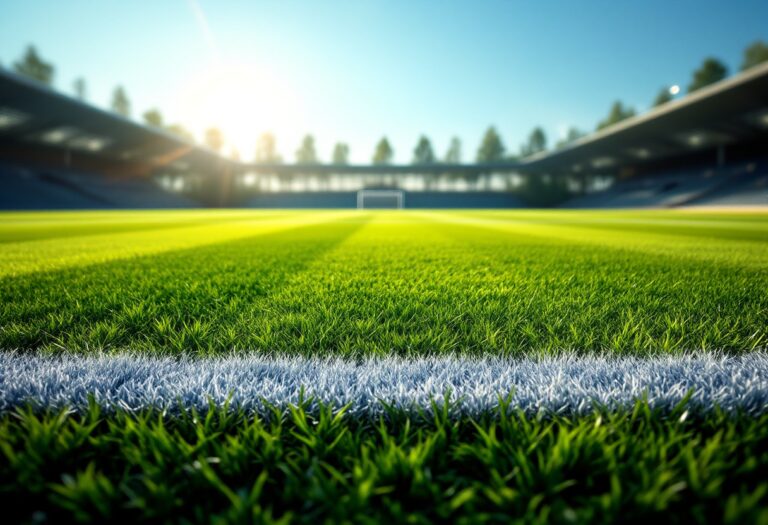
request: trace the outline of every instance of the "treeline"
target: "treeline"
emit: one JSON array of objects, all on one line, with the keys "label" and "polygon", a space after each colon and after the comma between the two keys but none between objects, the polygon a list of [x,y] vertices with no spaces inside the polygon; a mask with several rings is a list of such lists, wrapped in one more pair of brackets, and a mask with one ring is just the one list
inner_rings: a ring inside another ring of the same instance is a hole
[{"label": "treeline", "polygon": [[[51,63],[42,58],[35,47],[31,44],[25,51],[21,58],[12,65],[13,71],[50,87],[54,87],[55,69]],[[165,123],[159,109],[149,109],[142,114],[143,121],[148,125],[163,129],[193,143],[194,135],[180,124]],[[113,112],[126,118],[132,118],[132,106],[124,86],[117,85],[113,90],[109,106]],[[88,101],[87,81],[82,77],[77,77],[72,82],[72,93],[76,99],[84,102]]]},{"label": "treeline", "polygon": [[[490,126],[483,135],[475,157],[476,163],[493,163],[517,160],[548,151],[548,140],[543,128],[536,126],[516,153],[507,150],[500,135],[494,126]],[[429,138],[422,134],[414,148],[411,162],[415,165],[425,165],[441,163],[457,164],[463,161],[461,140],[457,137],[452,138],[444,155],[438,156]],[[53,86],[55,67],[40,56],[34,46],[29,45],[22,57],[12,67],[14,71],[49,86]],[[686,93],[691,93],[724,79],[729,73],[727,66],[717,58],[707,57],[693,74]],[[282,156],[278,153],[275,135],[265,132],[257,140],[254,159],[258,163],[276,164],[284,162]],[[142,114],[143,121],[148,125],[165,130],[191,142],[195,140],[193,134],[179,124],[170,124],[165,122],[159,110],[152,108]],[[617,100],[611,106],[607,116],[597,123],[595,130],[599,131],[636,115],[635,109]],[[741,67],[742,72],[768,60],[768,44],[763,41],[756,41],[745,49]],[[295,153],[295,163],[303,165],[321,164],[313,135],[305,135]],[[113,90],[110,107],[115,113],[127,118],[132,117],[131,104],[125,89],[119,85]],[[376,144],[371,160],[374,165],[386,165],[392,163],[395,151],[386,136]],[[222,131],[214,126],[204,131],[203,144],[214,151],[221,152],[225,141]],[[330,164],[344,165],[349,163],[350,148],[347,143],[338,142],[333,147]],[[671,101],[680,91],[679,86],[666,86],[661,88],[652,103],[653,107],[658,107]],[[554,148],[562,148],[586,135],[585,131],[571,126],[564,138],[554,144]],[[84,78],[80,77],[73,80],[72,89],[75,97],[83,101],[87,101],[87,86]],[[233,151],[232,156],[238,160],[240,153]]]}]

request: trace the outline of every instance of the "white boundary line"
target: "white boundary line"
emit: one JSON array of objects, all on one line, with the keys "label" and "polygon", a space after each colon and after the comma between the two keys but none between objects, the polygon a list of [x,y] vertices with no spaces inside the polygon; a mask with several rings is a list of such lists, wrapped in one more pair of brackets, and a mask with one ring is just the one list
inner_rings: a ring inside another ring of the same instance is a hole
[{"label": "white boundary line", "polygon": [[83,409],[91,396],[105,408],[120,407],[131,410],[153,407],[174,410],[180,405],[205,410],[210,402],[222,406],[231,396],[231,404],[257,413],[263,409],[262,399],[280,407],[297,403],[303,387],[306,396],[339,406],[351,403],[350,412],[365,415],[376,415],[385,411],[381,401],[406,409],[429,408],[431,399],[440,403],[449,389],[458,414],[476,414],[498,406],[499,397],[512,393],[511,406],[530,413],[541,412],[576,414],[591,412],[597,404],[614,408],[627,407],[645,397],[652,407],[673,408],[691,391],[690,408],[705,411],[717,405],[725,410],[741,410],[754,414],[768,413],[768,352],[757,352],[734,357],[713,353],[641,358],[564,355],[555,357],[513,359],[503,358],[436,357],[409,359],[393,357],[363,359],[355,362],[338,359],[274,356],[251,354],[212,358],[152,357],[128,354],[83,356],[74,354],[48,355],[3,351],[0,355],[0,412],[31,402],[43,407]]}]

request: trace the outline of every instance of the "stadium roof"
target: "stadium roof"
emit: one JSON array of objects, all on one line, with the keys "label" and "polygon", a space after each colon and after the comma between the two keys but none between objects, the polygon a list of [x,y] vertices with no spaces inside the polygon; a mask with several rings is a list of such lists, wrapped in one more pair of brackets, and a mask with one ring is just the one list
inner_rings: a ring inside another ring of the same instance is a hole
[{"label": "stadium roof", "polygon": [[145,125],[106,111],[59,93],[47,86],[0,68],[0,143],[26,149],[32,148],[61,149],[110,161],[143,163],[158,166],[174,165],[183,169],[193,162],[218,160],[218,154],[161,129]]},{"label": "stadium roof", "polygon": [[683,97],[575,141],[564,148],[542,153],[526,159],[521,166],[521,171],[579,171],[591,169],[607,169],[684,155],[721,146],[768,137],[768,62],[709,86]]}]

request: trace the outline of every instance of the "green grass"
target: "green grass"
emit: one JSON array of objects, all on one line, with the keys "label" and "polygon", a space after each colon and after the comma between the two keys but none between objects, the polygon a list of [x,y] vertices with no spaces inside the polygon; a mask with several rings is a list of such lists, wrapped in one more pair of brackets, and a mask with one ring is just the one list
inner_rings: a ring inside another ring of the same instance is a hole
[{"label": "green grass", "polygon": [[459,353],[516,355],[574,350],[578,352],[605,351],[636,354],[701,350],[749,351],[767,346],[768,330],[768,214],[654,212],[300,212],[124,212],[3,214],[0,219],[0,348],[85,351],[123,349],[145,352],[219,353],[234,349],[320,355]]},{"label": "green grass", "polygon": [[6,523],[32,521],[239,523],[427,523],[452,521],[462,523],[601,523],[619,521],[671,523],[765,523],[768,518],[768,416],[757,418],[713,414],[700,421],[687,418],[683,407],[666,416],[649,412],[640,402],[633,411],[599,414],[578,418],[537,419],[503,410],[477,420],[452,420],[439,408],[433,416],[393,416],[389,421],[360,421],[324,406],[314,416],[300,407],[264,420],[216,408],[203,415],[188,412],[173,419],[154,413],[104,415],[95,407],[84,416],[61,413],[39,414],[24,410],[0,418],[0,498]]},{"label": "green grass", "polygon": [[[768,214],[665,212],[545,212],[541,211],[383,212],[236,211],[0,213],[0,350],[56,352],[123,352],[212,355],[234,350],[334,356],[456,354],[521,356],[569,351],[641,355],[713,350],[739,354],[768,347]],[[0,413],[0,498],[6,522],[70,522],[375,523],[379,522],[546,523],[622,521],[768,523],[768,418],[715,412],[692,417],[683,405],[673,413],[653,413],[640,401],[634,409],[574,417],[533,417],[501,410],[472,419],[452,419],[438,406],[432,416],[394,411],[383,421],[355,418],[326,407],[310,410],[300,407],[264,419],[224,408],[172,417],[154,411],[75,414],[25,410]]]}]

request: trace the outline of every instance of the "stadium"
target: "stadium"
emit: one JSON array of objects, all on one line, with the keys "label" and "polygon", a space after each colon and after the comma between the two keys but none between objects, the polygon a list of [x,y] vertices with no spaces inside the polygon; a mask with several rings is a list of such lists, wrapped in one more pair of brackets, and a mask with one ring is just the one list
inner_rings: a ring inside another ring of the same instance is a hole
[{"label": "stadium", "polygon": [[[763,523],[768,522],[768,96],[768,45],[760,39],[744,49],[742,70],[732,74],[716,59],[706,58],[684,94],[677,84],[663,88],[653,106],[639,113],[617,102],[592,133],[571,127],[552,148],[538,125],[516,155],[505,148],[495,126],[488,126],[473,161],[465,161],[456,136],[442,159],[422,133],[409,163],[394,154],[395,132],[377,142],[371,162],[350,156],[348,143],[335,143],[332,161],[321,162],[313,135],[304,135],[293,163],[277,154],[274,135],[259,128],[244,100],[222,103],[234,80],[247,84],[247,76],[226,74],[212,114],[233,108],[231,127],[258,144],[253,158],[241,157],[226,128],[201,127],[198,134],[165,122],[157,109],[132,118],[124,88],[116,88],[110,109],[88,100],[82,78],[71,95],[52,82],[53,68],[31,45],[14,65],[0,55],[0,489],[8,523],[602,523],[606,522]],[[171,13],[146,4],[158,20],[147,25],[147,45],[168,42],[169,22],[196,24],[213,64],[251,39],[264,38],[290,64],[288,37],[303,43],[297,64],[312,71],[311,48],[316,31],[346,53],[356,27],[342,22],[374,7],[331,6],[327,14],[227,6],[191,1]],[[305,98],[335,109],[337,129],[367,134],[367,126],[413,120],[423,105],[435,105],[436,128],[442,125],[441,92],[398,113],[398,103],[377,114],[372,101],[394,98],[384,87],[361,89],[328,60],[316,79],[319,94],[326,79],[345,103],[333,105],[331,91]],[[702,17],[724,27],[717,43],[767,37],[754,23],[765,6],[702,6]],[[397,8],[377,6],[360,30],[372,36],[360,47],[376,51],[393,29],[442,45],[451,38],[434,28],[413,31]],[[47,10],[60,15],[57,42],[84,41],[98,27],[112,27],[95,7],[64,11],[49,1]],[[164,77],[151,75],[160,50],[139,52],[146,93],[161,93],[163,81],[207,60],[191,39],[174,43],[190,49]],[[559,104],[530,88],[527,104],[542,122],[591,104],[592,95]],[[444,24],[479,23],[478,41],[502,17],[495,8],[465,6],[440,18]],[[397,67],[381,68],[412,92],[441,75],[438,60],[427,75],[398,55]],[[34,7],[8,6],[4,33],[23,43],[38,12]],[[268,119],[289,89],[282,84],[270,91],[255,83],[269,98],[252,113]],[[689,57],[703,49],[679,18],[668,21]],[[659,6],[617,10],[620,19],[658,15]],[[554,78],[565,78],[567,59],[539,65]],[[95,22],[80,38],[68,24],[73,14]],[[260,33],[237,29],[239,19],[274,24]],[[298,126],[285,106],[275,120],[291,132]],[[599,28],[607,15],[578,15],[587,27]],[[485,72],[478,57],[461,61],[466,71]],[[539,26],[576,24],[536,14]],[[103,45],[117,54],[120,28]],[[228,41],[218,26],[243,37],[236,47]],[[652,48],[646,31],[626,36]],[[129,27],[135,13],[113,7]],[[452,78],[462,94],[477,84]],[[493,67],[489,77],[500,82],[506,75]],[[94,57],[94,72],[111,70]],[[465,110],[483,113],[480,99]],[[455,42],[469,56],[473,43]],[[591,37],[583,45],[607,50]],[[354,113],[360,100],[371,114]],[[640,76],[662,75],[661,65]],[[119,63],[130,78],[129,59]]]},{"label": "stadium", "polygon": [[[540,202],[565,208],[660,208],[768,205],[768,185],[765,147],[768,140],[768,63],[732,77],[551,151],[544,151],[518,161],[468,164],[350,165],[245,163],[221,157],[215,152],[159,129],[129,121],[63,95],[10,72],[0,72],[4,99],[0,112],[0,135],[6,188],[3,209],[113,209],[210,207],[306,209],[319,208],[337,209],[369,207],[442,208],[513,208],[540,207]],[[544,180],[554,188],[541,187],[537,195],[525,191],[531,179]],[[547,197],[562,187],[559,201]]]}]

